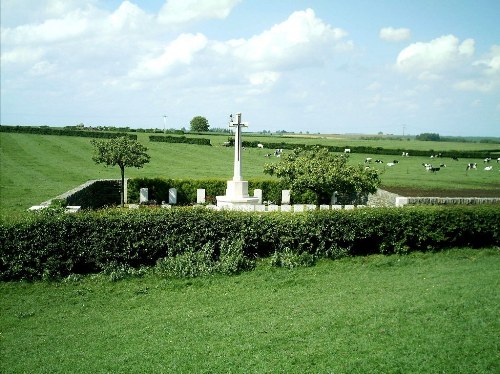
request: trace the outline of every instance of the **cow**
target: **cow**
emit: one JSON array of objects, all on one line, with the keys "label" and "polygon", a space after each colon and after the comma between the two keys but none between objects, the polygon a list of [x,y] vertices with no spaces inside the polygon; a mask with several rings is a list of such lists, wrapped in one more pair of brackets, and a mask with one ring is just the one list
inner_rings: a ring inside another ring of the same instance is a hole
[{"label": "cow", "polygon": [[467,171],[471,169],[477,169],[477,163],[469,163],[466,168],[466,172]]},{"label": "cow", "polygon": [[270,153],[263,155],[266,157],[270,157],[273,155]]},{"label": "cow", "polygon": [[485,170],[490,171],[494,168],[491,166],[486,166],[484,169]]},{"label": "cow", "polygon": [[439,171],[440,169],[440,167],[432,167],[432,166],[426,170],[430,171],[433,172],[433,173]]},{"label": "cow", "polygon": [[391,167],[395,165],[395,163],[390,162],[386,164],[388,165],[386,166]]},{"label": "cow", "polygon": [[366,158],[364,162],[367,163],[371,163],[372,159],[373,158],[369,157],[367,158]]},{"label": "cow", "polygon": [[374,161],[376,162],[374,163],[379,163],[379,164],[383,163],[383,160],[378,159]]},{"label": "cow", "polygon": [[446,164],[442,163],[440,165],[441,168],[446,167]]},{"label": "cow", "polygon": [[485,163],[489,163],[491,161],[491,157],[488,157],[484,159],[483,162]]},{"label": "cow", "polygon": [[430,168],[433,166],[430,164],[426,163],[422,163],[422,167],[423,166],[426,168]]},{"label": "cow", "polygon": [[500,163],[500,157],[498,159],[497,157],[497,161],[496,159],[497,163]]},{"label": "cow", "polygon": [[407,152],[402,152],[402,157],[409,157],[409,153]]},{"label": "cow", "polygon": [[459,161],[458,157],[454,156],[453,158],[452,156],[452,160],[457,161]]},{"label": "cow", "polygon": [[349,148],[345,148],[344,151],[344,153],[351,153],[351,149]]},{"label": "cow", "polygon": [[256,145],[258,146],[256,147],[263,149],[264,147],[264,145],[260,143]]},{"label": "cow", "polygon": [[394,165],[395,164],[398,164],[400,162],[397,160],[393,160]]}]

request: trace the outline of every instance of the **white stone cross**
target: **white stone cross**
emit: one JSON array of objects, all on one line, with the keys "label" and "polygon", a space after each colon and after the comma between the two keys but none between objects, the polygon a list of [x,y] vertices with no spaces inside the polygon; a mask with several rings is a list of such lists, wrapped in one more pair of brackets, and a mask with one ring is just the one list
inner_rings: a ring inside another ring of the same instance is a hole
[{"label": "white stone cross", "polygon": [[241,113],[236,113],[235,118],[231,114],[230,117],[229,127],[235,127],[235,149],[234,170],[233,181],[242,181],[241,162],[241,151],[242,149],[241,130],[242,127],[248,127],[248,124],[241,122]]}]

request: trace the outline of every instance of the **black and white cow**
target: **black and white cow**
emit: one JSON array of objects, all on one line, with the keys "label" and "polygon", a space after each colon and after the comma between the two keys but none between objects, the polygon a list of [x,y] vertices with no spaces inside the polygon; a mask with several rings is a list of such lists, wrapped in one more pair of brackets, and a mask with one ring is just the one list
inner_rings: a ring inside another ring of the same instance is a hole
[{"label": "black and white cow", "polygon": [[466,172],[467,171],[471,169],[477,169],[477,163],[469,163],[466,168]]}]

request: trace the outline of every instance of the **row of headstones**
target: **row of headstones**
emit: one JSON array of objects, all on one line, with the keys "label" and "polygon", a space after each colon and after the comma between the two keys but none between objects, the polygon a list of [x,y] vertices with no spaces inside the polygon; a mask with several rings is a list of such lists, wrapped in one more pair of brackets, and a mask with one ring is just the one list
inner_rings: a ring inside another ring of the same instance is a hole
[{"label": "row of headstones", "polygon": [[[315,210],[318,206],[307,204],[298,204],[290,205],[291,191],[289,190],[282,190],[281,205],[277,205],[271,202],[268,204],[262,204],[262,189],[254,189],[254,197],[258,197],[258,204],[248,204],[232,207],[233,210],[252,211],[275,211],[302,212],[308,210]],[[335,193],[332,197],[332,205],[320,205],[319,210],[340,209],[353,209],[355,205],[337,205]],[[168,207],[177,204],[177,188],[170,188],[169,191],[168,205],[166,202],[162,202],[162,207]],[[140,203],[145,205],[149,200],[149,192],[148,188],[140,188]],[[205,189],[197,189],[197,204],[205,204],[206,200],[206,193]],[[212,205],[208,205],[206,208],[219,209],[219,207]]]},{"label": "row of headstones", "polygon": [[[148,188],[140,188],[139,204],[146,204],[149,200],[149,193]],[[168,204],[173,205],[177,204],[177,188],[170,188],[169,191]],[[281,205],[289,205],[291,200],[291,194],[290,190],[282,190]],[[205,189],[197,189],[197,204],[205,204],[206,200],[206,193]],[[262,200],[263,194],[261,189],[254,189],[254,197],[259,198],[258,203],[262,205]],[[332,197],[332,204],[336,204],[336,198],[335,193]],[[162,205],[167,204],[164,201]]]}]

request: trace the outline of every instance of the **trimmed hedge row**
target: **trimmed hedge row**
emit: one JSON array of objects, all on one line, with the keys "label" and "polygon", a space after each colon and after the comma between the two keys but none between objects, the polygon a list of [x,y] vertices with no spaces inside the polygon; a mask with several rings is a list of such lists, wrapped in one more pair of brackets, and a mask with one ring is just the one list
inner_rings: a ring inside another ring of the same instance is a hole
[{"label": "trimmed hedge row", "polygon": [[[379,147],[357,146],[348,146],[344,147],[336,146],[330,146],[320,145],[321,147],[325,147],[331,152],[344,152],[345,148],[349,148],[352,153],[394,155],[401,156],[403,152],[407,152],[412,156],[428,156],[441,153],[441,157],[477,158],[496,157],[495,155],[500,153],[500,149],[476,151],[464,151],[452,150],[448,151],[420,150],[398,149],[392,149]],[[310,148],[314,146],[310,145],[293,143],[286,143],[282,142],[278,143],[269,143],[257,141],[243,141],[242,144],[245,147],[256,148],[258,144],[262,144],[264,148],[273,149],[281,149]]]},{"label": "trimmed hedge row", "polygon": [[478,207],[436,207],[361,209],[350,211],[318,211],[302,213],[249,213],[229,211],[216,211],[200,208],[113,210],[72,214],[39,213],[15,222],[1,222],[0,227],[0,280],[37,279],[44,277],[63,277],[73,273],[82,274],[102,271],[110,266],[125,265],[135,268],[154,265],[161,259],[173,257],[191,251],[201,251],[208,242],[213,245],[215,257],[219,256],[222,243],[241,241],[245,258],[265,257],[282,252],[306,253],[319,257],[336,258],[355,255],[405,253],[417,250],[437,250],[459,246],[484,247],[500,245],[500,210],[493,206]]},{"label": "trimmed hedge row", "polygon": [[199,145],[206,145],[211,146],[211,144],[210,139],[202,138],[188,138],[184,136],[158,136],[152,135],[148,137],[151,142],[156,142],[179,143],[183,143]]},{"label": "trimmed hedge row", "polygon": [[18,126],[10,126],[0,125],[0,132],[19,133],[23,133],[43,135],[71,136],[94,138],[105,138],[107,139],[125,136],[129,137],[132,139],[137,140],[137,135],[133,135],[125,133],[115,132],[89,131],[84,130],[62,129],[47,127]]},{"label": "trimmed hedge row", "polygon": [[[216,204],[216,196],[226,195],[227,180],[223,179],[201,179],[197,180],[185,179],[149,178],[134,178],[128,180],[128,201],[138,203],[140,188],[148,188],[148,196],[150,201],[155,201],[158,205],[163,201],[168,202],[169,188],[177,188],[177,205],[191,205],[195,203],[197,198],[197,189],[206,189],[206,203],[211,204]],[[263,201],[271,201],[278,204],[281,202],[281,191],[286,188],[278,179],[271,180],[249,179],[249,193],[252,194],[254,189],[261,189],[263,192]],[[300,194],[292,192],[291,198],[293,203],[309,203],[314,204],[316,201],[316,196],[311,192],[307,192]]]}]

